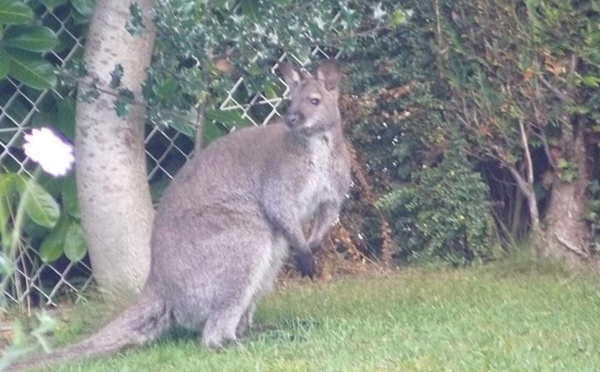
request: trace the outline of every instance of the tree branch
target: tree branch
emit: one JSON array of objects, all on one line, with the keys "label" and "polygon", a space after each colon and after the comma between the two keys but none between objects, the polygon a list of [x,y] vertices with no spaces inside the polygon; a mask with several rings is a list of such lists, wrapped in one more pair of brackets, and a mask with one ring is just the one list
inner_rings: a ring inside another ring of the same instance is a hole
[{"label": "tree branch", "polygon": [[555,232],[555,236],[559,243],[576,254],[582,257],[589,258],[589,254],[581,249],[570,243],[563,238],[562,238],[556,233]]},{"label": "tree branch", "polygon": [[542,142],[545,154],[548,160],[549,164],[553,170],[556,170],[556,165],[550,151],[550,147],[546,136],[542,129],[540,128],[541,133],[535,133],[534,131],[534,135],[539,138]]},{"label": "tree branch", "polygon": [[514,166],[507,166],[507,168],[515,180],[519,188],[527,197],[531,197],[532,190],[531,186],[526,181],[523,177]]},{"label": "tree branch", "polygon": [[205,112],[205,104],[200,104],[197,108],[197,117],[195,125],[196,130],[196,134],[194,150],[197,153],[201,151],[203,147],[204,143],[203,141],[204,137]]},{"label": "tree branch", "polygon": [[533,185],[534,179],[533,168],[533,164],[528,144],[528,140],[522,120],[519,120],[519,126],[521,135],[521,139],[525,154],[525,158],[527,170],[527,182],[531,185]]},{"label": "tree branch", "polygon": [[542,76],[540,76],[540,80],[544,86],[553,92],[563,103],[567,103],[571,101],[571,98],[564,92],[552,84]]}]

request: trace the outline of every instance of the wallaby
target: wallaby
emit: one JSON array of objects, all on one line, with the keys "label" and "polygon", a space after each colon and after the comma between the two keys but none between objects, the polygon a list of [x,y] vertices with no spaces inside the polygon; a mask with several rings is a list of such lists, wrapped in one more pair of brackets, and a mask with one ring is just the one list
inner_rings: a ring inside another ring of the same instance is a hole
[{"label": "wallaby", "polygon": [[[174,323],[201,333],[203,346],[212,349],[219,348],[237,340],[251,324],[257,302],[270,287],[289,250],[294,254],[297,266],[303,275],[313,276],[314,262],[311,250],[319,246],[326,233],[339,216],[340,207],[350,186],[350,157],[344,141],[338,104],[340,72],[335,61],[325,61],[319,67],[315,77],[280,63],[280,69],[289,88],[291,101],[284,119],[271,124],[238,130],[216,141],[190,160],[179,172],[163,196],[153,224],[151,269],[147,282],[138,300],[113,321],[95,334],[71,347],[18,362],[8,370],[24,370],[87,357],[112,354],[127,346],[142,345],[156,338]],[[302,231],[311,226],[307,239]]]}]

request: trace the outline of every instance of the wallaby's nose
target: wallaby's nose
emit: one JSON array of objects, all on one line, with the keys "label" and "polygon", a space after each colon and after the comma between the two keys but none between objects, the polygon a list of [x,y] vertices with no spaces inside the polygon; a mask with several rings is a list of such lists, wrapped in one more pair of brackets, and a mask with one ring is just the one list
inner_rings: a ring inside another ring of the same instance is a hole
[{"label": "wallaby's nose", "polygon": [[292,128],[296,127],[299,122],[301,119],[301,115],[295,112],[290,112],[285,115],[285,121],[288,126],[288,127]]}]

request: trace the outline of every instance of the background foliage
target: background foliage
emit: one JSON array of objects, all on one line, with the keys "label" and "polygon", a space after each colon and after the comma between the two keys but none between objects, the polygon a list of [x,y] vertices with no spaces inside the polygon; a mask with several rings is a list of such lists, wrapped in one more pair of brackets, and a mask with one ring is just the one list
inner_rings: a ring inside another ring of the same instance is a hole
[{"label": "background foliage", "polygon": [[490,214],[490,207],[488,188],[480,175],[474,172],[461,148],[452,148],[444,156],[441,162],[434,167],[428,167],[412,174],[412,178],[409,183],[397,187],[391,192],[380,199],[379,206],[387,211],[389,215],[396,232],[395,236],[397,259],[419,262],[437,259],[455,264],[465,264],[475,260],[480,261],[494,257],[495,246],[491,240],[494,236],[495,226]]},{"label": "background foliage", "polygon": [[[63,179],[55,179],[37,171],[35,181],[29,175],[35,170],[30,166],[28,172],[24,172],[18,159],[22,158],[22,140],[15,141],[13,137],[20,125],[28,125],[32,127],[49,126],[69,140],[73,140],[75,124],[74,112],[75,108],[74,87],[69,81],[60,78],[60,71],[65,61],[71,59],[78,60],[81,54],[77,47],[77,40],[83,33],[93,10],[94,0],[39,0],[34,1],[2,0],[0,4],[0,56],[0,74],[0,142],[9,145],[0,169],[0,227],[4,247],[9,247],[8,241],[14,232],[15,224],[14,218],[26,183],[33,183],[34,197],[29,199],[25,209],[27,217],[23,224],[23,235],[19,242],[25,246],[32,246],[37,250],[42,263],[52,263],[65,256],[68,262],[78,262],[86,256],[86,245],[79,222],[79,210],[73,174]],[[28,270],[21,261],[19,270]]]},{"label": "background foliage", "polygon": [[311,48],[318,45],[350,51],[353,44],[351,38],[347,36],[342,40],[339,35],[345,35],[357,26],[358,16],[346,1],[319,0],[308,5],[304,2],[288,0],[276,1],[217,1],[213,2],[174,0],[159,0],[154,18],[158,34],[156,48],[146,88],[146,98],[151,109],[149,116],[153,121],[170,125],[190,136],[197,129],[179,118],[188,117],[190,111],[206,108],[206,121],[204,129],[204,140],[210,141],[236,127],[246,126],[252,123],[237,112],[221,112],[217,108],[239,77],[244,76],[243,96],[235,97],[244,102],[258,93],[263,93],[268,100],[279,97],[283,92],[275,77],[267,71],[285,53],[303,62],[308,61]]},{"label": "background foliage", "polygon": [[[468,147],[461,138],[464,134],[461,127],[445,117],[444,111],[449,92],[447,85],[440,77],[435,34],[435,14],[433,1],[406,1],[402,5],[408,17],[404,23],[380,29],[359,39],[356,51],[350,55],[348,60],[350,88],[360,109],[351,112],[349,133],[376,193],[383,197],[377,205],[386,211],[392,230],[393,252],[400,261],[448,260],[454,263],[468,263],[472,259],[494,258],[495,236],[487,187],[481,178],[474,170],[473,159],[467,156]],[[385,1],[380,3],[379,9],[392,13],[397,2]],[[371,232],[365,236],[376,246],[378,236]],[[356,6],[366,6],[360,0]],[[379,224],[373,218],[370,224]],[[368,16],[364,21],[373,22]]]},{"label": "background foliage", "polygon": [[[477,153],[492,170],[487,172],[486,178],[496,196],[508,193],[509,197],[500,197],[496,207],[499,222],[512,228],[529,220],[533,225],[537,217],[520,208],[522,189],[506,185],[524,182],[534,191],[534,203],[539,209],[545,241],[549,242],[569,229],[568,220],[580,220],[581,216],[560,216],[558,202],[573,183],[580,189],[598,177],[598,121],[600,57],[600,29],[598,25],[600,6],[598,1],[570,1],[506,0],[497,2],[481,0],[459,4],[449,1],[437,1],[436,10],[440,15],[436,42],[440,57],[440,77],[450,87],[450,94],[445,106],[448,118],[460,124],[470,141],[473,153]],[[589,258],[596,253],[589,246],[590,225],[582,225],[576,244]],[[575,192],[569,202],[583,207],[594,193]]]},{"label": "background foliage", "polygon": [[[259,91],[268,99],[282,95],[283,87],[269,71],[280,58],[296,63],[305,62],[314,45],[341,55],[347,78],[343,103],[349,135],[358,155],[356,169],[365,182],[354,188],[342,219],[356,244],[365,252],[381,255],[386,239],[383,235],[389,225],[394,257],[400,261],[447,260],[460,264],[497,257],[497,225],[507,241],[527,235],[529,218],[523,197],[507,169],[513,167],[525,177],[524,150],[518,123],[524,124],[534,165],[533,185],[542,214],[549,203],[553,182],[572,182],[580,177],[580,170],[570,155],[568,138],[579,131],[585,133],[589,180],[598,179],[598,138],[600,67],[600,6],[598,0],[582,0],[573,2],[532,0],[414,1],[319,0],[310,4],[300,0],[210,1],[158,0],[154,19],[157,29],[156,47],[144,92],[150,124],[175,130],[189,137],[189,151],[202,123],[202,140],[207,143],[235,128],[251,124],[240,112],[219,110],[218,106],[228,95],[232,84],[245,77],[236,97],[241,103]],[[27,84],[23,90],[35,98],[39,89],[53,87],[53,91],[37,104],[41,112],[27,119],[31,104],[21,97],[4,111],[19,121],[29,121],[32,126],[50,123],[68,140],[74,136],[74,83],[85,67],[76,61],[64,69],[49,50],[62,57],[72,49],[72,41],[56,33],[52,18],[39,18],[46,11],[72,15],[64,27],[81,36],[93,8],[92,0],[0,0],[0,103],[5,104],[13,92],[7,78]],[[40,185],[60,204],[60,217],[52,227],[27,224],[26,235],[47,263],[63,257],[66,232],[79,218],[73,178],[56,181],[41,178]],[[586,197],[589,202],[586,218],[594,235],[600,225],[597,183],[592,182]],[[134,3],[127,29],[134,35],[145,30]],[[126,114],[127,105],[138,98],[125,95],[117,97],[116,107]],[[185,159],[166,156],[165,167],[174,173]],[[153,183],[155,201],[169,181],[164,178]],[[81,259],[84,247],[67,258]],[[123,72],[115,65],[115,85]],[[16,171],[6,163],[4,171]],[[365,186],[373,197],[365,198]]]}]

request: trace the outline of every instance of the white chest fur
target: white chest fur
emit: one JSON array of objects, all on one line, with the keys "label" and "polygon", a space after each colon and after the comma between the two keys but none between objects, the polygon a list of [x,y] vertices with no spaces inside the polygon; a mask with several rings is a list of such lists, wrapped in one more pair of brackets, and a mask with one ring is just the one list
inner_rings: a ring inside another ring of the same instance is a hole
[{"label": "white chest fur", "polygon": [[312,139],[309,145],[309,155],[306,159],[305,165],[307,168],[306,177],[303,181],[303,187],[299,195],[298,201],[298,209],[301,220],[306,221],[312,219],[320,203],[328,200],[333,197],[332,176],[333,149],[331,139],[326,135]]}]

